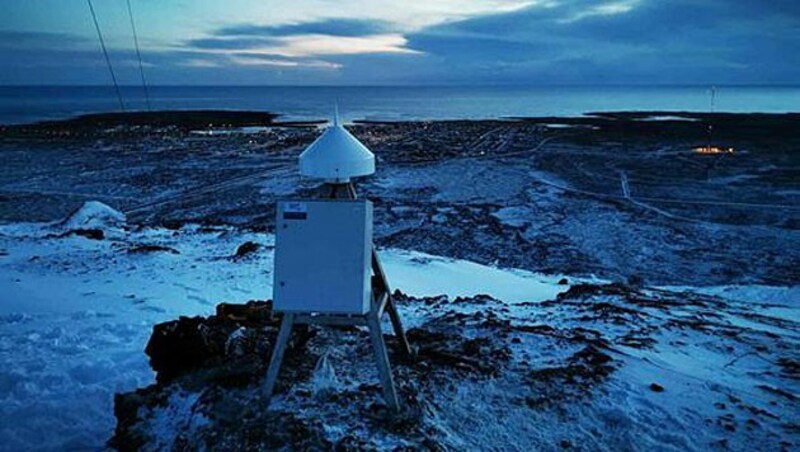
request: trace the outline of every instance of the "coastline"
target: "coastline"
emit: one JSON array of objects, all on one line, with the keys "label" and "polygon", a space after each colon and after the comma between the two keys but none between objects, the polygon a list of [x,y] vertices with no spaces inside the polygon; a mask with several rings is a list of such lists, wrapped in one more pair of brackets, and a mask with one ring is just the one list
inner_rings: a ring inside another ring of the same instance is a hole
[{"label": "coastline", "polygon": [[[283,120],[302,121],[328,118],[333,110],[333,104],[338,101],[342,118],[346,123],[358,119],[391,121],[455,119],[495,119],[515,116],[544,117],[548,116],[578,117],[592,111],[676,111],[709,112],[710,107],[710,85],[555,85],[442,86],[185,86],[150,86],[152,106],[154,110],[231,109],[246,111],[271,111],[284,113]],[[111,86],[66,86],[32,87],[0,86],[0,124],[18,124],[46,120],[60,120],[83,114],[108,112],[117,109],[116,95]],[[718,86],[717,110],[738,113],[762,112],[777,113],[796,111],[800,102],[800,86],[724,86]],[[141,86],[120,86],[126,107],[132,110],[147,110]]]}]

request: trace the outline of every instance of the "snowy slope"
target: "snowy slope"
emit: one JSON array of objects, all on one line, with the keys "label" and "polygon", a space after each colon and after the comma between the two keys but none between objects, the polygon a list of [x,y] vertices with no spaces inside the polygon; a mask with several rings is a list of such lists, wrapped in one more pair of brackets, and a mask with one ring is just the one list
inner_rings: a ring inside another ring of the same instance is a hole
[{"label": "snowy slope", "polygon": [[[0,225],[0,382],[0,449],[19,450],[34,447],[57,448],[100,448],[110,436],[114,426],[113,393],[127,391],[154,381],[143,350],[154,324],[184,315],[209,315],[219,301],[237,302],[271,298],[273,236],[222,228],[188,226],[178,230],[128,228],[123,218],[101,205],[91,204],[65,221],[45,224]],[[489,292],[511,301],[538,301],[550,299],[567,287],[555,284],[556,278],[519,271],[509,271],[402,250],[385,250],[381,252],[392,285],[417,296],[444,294],[455,296]],[[236,248],[249,240],[261,245],[255,253],[234,260]],[[70,232],[84,228],[104,230],[106,239],[96,241]],[[414,313],[406,312],[409,324],[414,323]]]}]

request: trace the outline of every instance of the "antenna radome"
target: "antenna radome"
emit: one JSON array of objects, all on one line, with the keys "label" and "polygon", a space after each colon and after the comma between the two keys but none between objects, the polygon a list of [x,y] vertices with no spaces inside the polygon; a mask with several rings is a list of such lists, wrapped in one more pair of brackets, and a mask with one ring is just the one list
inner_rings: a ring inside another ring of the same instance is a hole
[{"label": "antenna radome", "polygon": [[324,180],[333,183],[348,183],[352,177],[371,175],[375,172],[375,158],[373,153],[341,125],[338,114],[338,107],[335,107],[333,124],[302,153],[299,158],[300,173],[305,176]]}]

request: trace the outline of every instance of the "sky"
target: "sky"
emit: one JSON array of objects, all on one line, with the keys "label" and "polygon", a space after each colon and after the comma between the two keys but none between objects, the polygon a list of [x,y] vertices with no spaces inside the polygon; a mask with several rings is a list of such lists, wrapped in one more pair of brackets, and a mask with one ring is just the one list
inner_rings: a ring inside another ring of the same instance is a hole
[{"label": "sky", "polygon": [[[423,0],[130,0],[139,38],[145,74],[150,84],[186,85],[542,84],[800,84],[800,0]],[[110,78],[86,0],[0,0],[0,85],[109,84]],[[139,84],[140,76],[126,0],[92,0],[115,73],[121,84]]]}]

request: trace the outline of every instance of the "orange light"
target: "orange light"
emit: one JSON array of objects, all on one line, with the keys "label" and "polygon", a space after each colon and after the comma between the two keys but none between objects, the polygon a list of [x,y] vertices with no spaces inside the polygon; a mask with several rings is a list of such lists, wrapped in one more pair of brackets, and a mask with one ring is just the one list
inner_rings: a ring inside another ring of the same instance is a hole
[{"label": "orange light", "polygon": [[716,154],[729,153],[731,154],[735,152],[735,149],[731,147],[726,148],[722,148],[715,146],[700,146],[702,147],[697,147],[693,150],[697,153],[704,154]]}]

